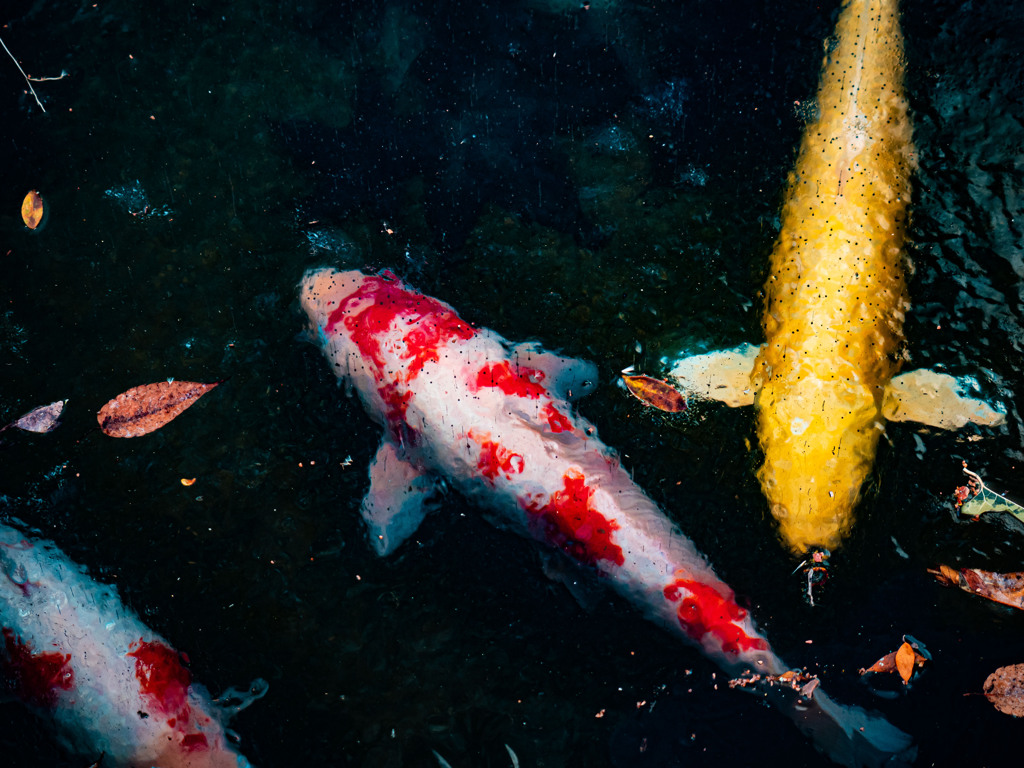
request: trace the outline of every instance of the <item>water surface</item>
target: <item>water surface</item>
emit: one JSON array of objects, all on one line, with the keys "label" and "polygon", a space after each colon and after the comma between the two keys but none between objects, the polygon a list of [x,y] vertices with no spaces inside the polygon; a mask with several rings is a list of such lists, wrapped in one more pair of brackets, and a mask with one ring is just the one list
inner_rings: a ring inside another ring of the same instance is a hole
[{"label": "water surface", "polygon": [[[1021,571],[1022,530],[1001,520],[958,523],[949,503],[964,459],[999,489],[1024,501],[1021,415],[1022,279],[1022,10],[1005,3],[903,3],[909,86],[919,157],[913,213],[907,364],[977,377],[981,395],[1006,405],[1006,427],[953,433],[890,424],[851,539],[834,560],[834,574],[818,608],[807,606],[753,475],[758,462],[751,413],[703,406],[676,420],[653,415],[611,383],[626,364],[657,374],[662,356],[758,340],[762,286],[785,176],[792,164],[837,4],[540,2],[45,3],[0,17],[0,34],[30,75],[70,77],[34,85],[47,110],[38,108],[12,62],[0,58],[3,182],[0,192],[0,415],[5,421],[50,400],[70,398],[62,428],[47,436],[13,435],[2,448],[2,514],[56,541],[191,658],[194,675],[214,692],[264,676],[271,692],[232,723],[255,765],[436,766],[435,750],[455,768],[510,765],[506,744],[524,766],[818,766],[822,760],[784,718],[727,687],[712,665],[607,594],[570,595],[533,544],[495,529],[455,494],[391,560],[369,551],[357,512],[380,431],[334,381],[319,353],[303,342],[294,286],[305,268],[326,263],[392,269],[423,291],[452,303],[467,321],[598,362],[604,385],[578,408],[745,600],[785,660],[819,674],[836,699],[879,709],[920,743],[919,765],[1009,765],[1022,727],[975,695],[995,667],[1024,661],[1024,615],[936,586],[925,570],[937,563]],[[166,378],[229,381],[159,433],[127,441],[96,432],[95,410],[125,388]],[[930,672],[897,699],[876,697],[855,673],[898,645],[905,632],[925,642],[935,658]],[[8,767],[82,765],[59,750],[45,726],[15,704],[4,704],[0,746]],[[40,189],[51,211],[43,231],[25,232],[17,211],[26,190]]]}]

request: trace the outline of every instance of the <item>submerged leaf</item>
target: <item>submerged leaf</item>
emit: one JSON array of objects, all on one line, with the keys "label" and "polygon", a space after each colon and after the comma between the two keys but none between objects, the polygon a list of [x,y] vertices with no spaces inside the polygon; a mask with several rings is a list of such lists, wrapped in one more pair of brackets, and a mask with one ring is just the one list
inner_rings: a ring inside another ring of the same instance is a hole
[{"label": "submerged leaf", "polygon": [[58,425],[58,421],[67,400],[65,399],[42,406],[36,408],[23,415],[15,421],[1,428],[0,432],[13,427],[21,430],[39,433],[44,433],[54,430]]},{"label": "submerged leaf", "polygon": [[196,402],[198,398],[223,382],[204,383],[196,382],[168,381],[139,386],[128,390],[103,406],[97,415],[101,430],[111,437],[131,437],[140,436],[156,430],[175,418]]},{"label": "submerged leaf", "polygon": [[630,392],[644,403],[667,412],[679,412],[685,410],[687,406],[685,396],[665,381],[642,375],[631,375],[621,374],[622,381]]},{"label": "submerged leaf", "polygon": [[927,569],[944,586],[955,586],[993,601],[1019,609],[1024,609],[1024,572],[1000,573],[975,569],[957,569],[941,564],[937,570]]},{"label": "submerged leaf", "polygon": [[21,213],[23,221],[29,229],[34,230],[38,228],[43,220],[45,211],[43,199],[38,191],[34,190],[28,192],[23,200],[21,208]]},{"label": "submerged leaf", "polygon": [[983,690],[986,697],[998,710],[1015,717],[1024,717],[1024,664],[1018,664],[999,668],[986,679]]}]

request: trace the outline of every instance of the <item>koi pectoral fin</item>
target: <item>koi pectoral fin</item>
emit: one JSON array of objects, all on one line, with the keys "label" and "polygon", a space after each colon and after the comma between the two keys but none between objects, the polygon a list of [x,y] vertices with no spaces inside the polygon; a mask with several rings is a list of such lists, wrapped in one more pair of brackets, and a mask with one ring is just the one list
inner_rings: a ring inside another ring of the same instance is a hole
[{"label": "koi pectoral fin", "polygon": [[376,552],[382,556],[390,554],[406,539],[414,533],[433,506],[437,488],[435,480],[401,456],[393,443],[386,439],[380,447],[370,468],[371,488],[362,502],[361,513],[367,525],[370,541]]},{"label": "koi pectoral fin", "polygon": [[882,409],[884,417],[890,421],[914,421],[931,426],[947,429],[959,429],[969,423],[985,426],[998,426],[1005,422],[1005,416],[1000,405],[992,406],[981,400],[967,395],[973,384],[971,378],[960,378],[924,369],[917,369],[894,377],[886,387]]},{"label": "koi pectoral fin", "polygon": [[716,400],[732,407],[739,407],[753,404],[756,391],[751,379],[755,361],[760,351],[759,347],[746,343],[734,348],[684,357],[675,360],[669,373],[669,379],[689,396],[700,399]]}]

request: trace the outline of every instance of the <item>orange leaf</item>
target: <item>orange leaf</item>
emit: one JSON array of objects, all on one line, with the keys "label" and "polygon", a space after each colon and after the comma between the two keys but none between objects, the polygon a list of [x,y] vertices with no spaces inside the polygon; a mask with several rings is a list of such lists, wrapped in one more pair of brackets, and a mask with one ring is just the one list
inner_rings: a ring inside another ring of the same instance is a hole
[{"label": "orange leaf", "polygon": [[210,383],[171,381],[139,386],[128,390],[106,404],[96,415],[102,432],[113,437],[131,437],[140,436],[156,430],[175,418],[195,403],[197,399],[213,388],[219,385],[222,381]]},{"label": "orange leaf", "polygon": [[904,683],[908,682],[913,674],[916,661],[916,654],[911,644],[904,641],[895,654],[895,665],[898,672]]},{"label": "orange leaf", "polygon": [[38,191],[34,190],[28,192],[22,202],[21,211],[22,218],[25,224],[29,229],[34,230],[41,224],[44,216],[44,205],[43,200]]},{"label": "orange leaf", "polygon": [[961,586],[961,578],[959,572],[955,569],[941,563],[938,570],[931,569],[927,569],[927,572],[933,575],[939,582],[945,586]]},{"label": "orange leaf", "polygon": [[635,376],[622,374],[622,380],[629,391],[644,403],[668,412],[679,412],[685,410],[687,406],[685,396],[666,382],[651,377],[640,375]]}]

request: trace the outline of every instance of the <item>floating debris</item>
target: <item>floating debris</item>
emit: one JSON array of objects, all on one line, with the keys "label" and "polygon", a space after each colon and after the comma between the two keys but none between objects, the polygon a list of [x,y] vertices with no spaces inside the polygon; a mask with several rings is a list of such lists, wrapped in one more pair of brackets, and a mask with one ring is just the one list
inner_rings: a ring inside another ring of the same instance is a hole
[{"label": "floating debris", "polygon": [[1024,523],[1024,507],[989,489],[978,474],[968,469],[966,461],[964,461],[962,471],[968,478],[967,485],[957,487],[954,493],[955,505],[960,514],[976,518],[987,512],[1008,512]]},{"label": "floating debris", "polygon": [[125,212],[137,218],[167,217],[175,213],[168,205],[152,206],[140,182],[137,180],[131,183],[108,189],[103,193],[106,197],[110,198]]},{"label": "floating debris", "polygon": [[953,586],[999,603],[1019,609],[1024,609],[1024,572],[999,573],[977,569],[957,569],[941,564],[938,569],[927,569],[943,586]]},{"label": "floating debris", "polygon": [[806,575],[806,594],[811,607],[815,607],[814,590],[816,586],[823,586],[829,575],[829,563],[830,551],[826,549],[821,549],[815,551],[795,568],[793,573],[803,569]]},{"label": "floating debris", "polygon": [[730,688],[761,687],[765,686],[772,687],[778,685],[788,687],[795,691],[805,700],[811,699],[820,682],[817,676],[802,670],[793,669],[778,675],[762,674],[747,672],[738,678],[732,679],[728,683]]}]

